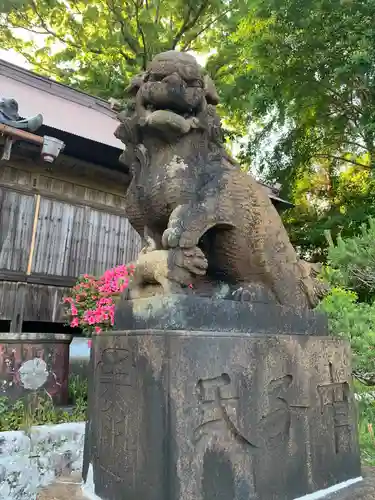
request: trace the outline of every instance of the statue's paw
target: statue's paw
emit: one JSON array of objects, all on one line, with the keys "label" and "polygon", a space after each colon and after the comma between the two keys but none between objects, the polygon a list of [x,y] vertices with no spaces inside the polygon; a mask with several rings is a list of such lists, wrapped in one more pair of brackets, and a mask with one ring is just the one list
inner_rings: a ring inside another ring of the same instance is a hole
[{"label": "statue's paw", "polygon": [[261,303],[270,304],[274,304],[276,299],[274,295],[270,289],[266,286],[262,284],[258,283],[253,283],[251,284],[245,284],[241,286],[232,292],[232,300],[243,302]]},{"label": "statue's paw", "polygon": [[252,300],[252,296],[250,292],[250,291],[243,287],[239,287],[239,288],[232,292],[232,299],[236,301],[243,302],[251,302]]},{"label": "statue's paw", "polygon": [[180,231],[176,228],[167,228],[164,232],[162,236],[162,244],[165,249],[172,248],[179,246],[180,238]]}]

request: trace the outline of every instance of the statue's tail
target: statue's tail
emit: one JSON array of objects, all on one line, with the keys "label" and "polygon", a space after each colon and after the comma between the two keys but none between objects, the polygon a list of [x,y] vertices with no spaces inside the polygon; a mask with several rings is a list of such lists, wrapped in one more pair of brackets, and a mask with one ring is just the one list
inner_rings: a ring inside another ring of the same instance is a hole
[{"label": "statue's tail", "polygon": [[318,278],[321,270],[322,265],[310,263],[303,260],[299,260],[299,264],[302,271],[302,275],[301,282],[303,288],[309,300],[310,304],[312,308],[316,307],[320,301],[330,292],[330,288],[328,284]]}]

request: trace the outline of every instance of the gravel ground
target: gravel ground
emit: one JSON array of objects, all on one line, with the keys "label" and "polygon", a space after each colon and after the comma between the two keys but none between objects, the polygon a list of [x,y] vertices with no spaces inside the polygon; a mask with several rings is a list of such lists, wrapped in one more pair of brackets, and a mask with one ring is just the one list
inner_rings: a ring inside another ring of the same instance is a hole
[{"label": "gravel ground", "polygon": [[76,473],[68,476],[59,478],[56,482],[49,486],[45,488],[41,489],[37,496],[37,500],[83,500],[84,498],[81,492],[81,477],[80,473]]},{"label": "gravel ground", "polygon": [[363,467],[362,470],[362,474],[365,479],[364,481],[346,489],[342,491],[331,495],[324,500],[375,500],[375,468]]}]

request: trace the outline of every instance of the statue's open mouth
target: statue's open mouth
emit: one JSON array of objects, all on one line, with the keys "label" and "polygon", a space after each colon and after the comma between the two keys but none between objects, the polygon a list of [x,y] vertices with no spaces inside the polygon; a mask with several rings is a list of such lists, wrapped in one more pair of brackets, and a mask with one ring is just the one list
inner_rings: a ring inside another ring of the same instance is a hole
[{"label": "statue's open mouth", "polygon": [[146,112],[150,115],[157,111],[167,111],[167,112],[176,114],[185,118],[185,119],[190,118],[197,115],[199,109],[195,108],[190,108],[186,111],[181,110],[176,106],[175,108],[173,105],[165,106],[166,107],[160,106],[158,107],[152,104],[148,104],[145,106]]},{"label": "statue's open mouth", "polygon": [[191,128],[196,128],[198,122],[197,115],[201,110],[204,103],[204,90],[200,88],[171,88],[161,82],[153,82],[145,85],[138,93],[136,99],[137,112],[140,125],[148,126],[166,132],[175,132],[184,134],[190,131]]}]

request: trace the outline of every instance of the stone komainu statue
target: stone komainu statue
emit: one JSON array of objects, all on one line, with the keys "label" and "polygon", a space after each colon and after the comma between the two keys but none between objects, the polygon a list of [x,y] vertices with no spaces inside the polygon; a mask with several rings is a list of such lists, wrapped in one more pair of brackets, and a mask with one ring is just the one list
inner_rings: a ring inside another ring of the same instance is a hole
[{"label": "stone komainu statue", "polygon": [[127,216],[135,229],[143,236],[146,243],[136,264],[136,273],[131,292],[133,298],[157,293],[190,292],[184,286],[193,283],[195,293],[207,295],[221,294],[233,299],[272,302],[291,307],[312,308],[317,304],[319,287],[308,267],[299,260],[278,214],[263,187],[250,175],[242,171],[224,149],[221,124],[215,108],[219,101],[214,85],[193,57],[184,53],[169,51],[156,56],[145,73],[134,78],[128,89],[128,106],[118,116],[120,123],[115,134],[126,146],[120,159],[132,175],[126,194]]}]

